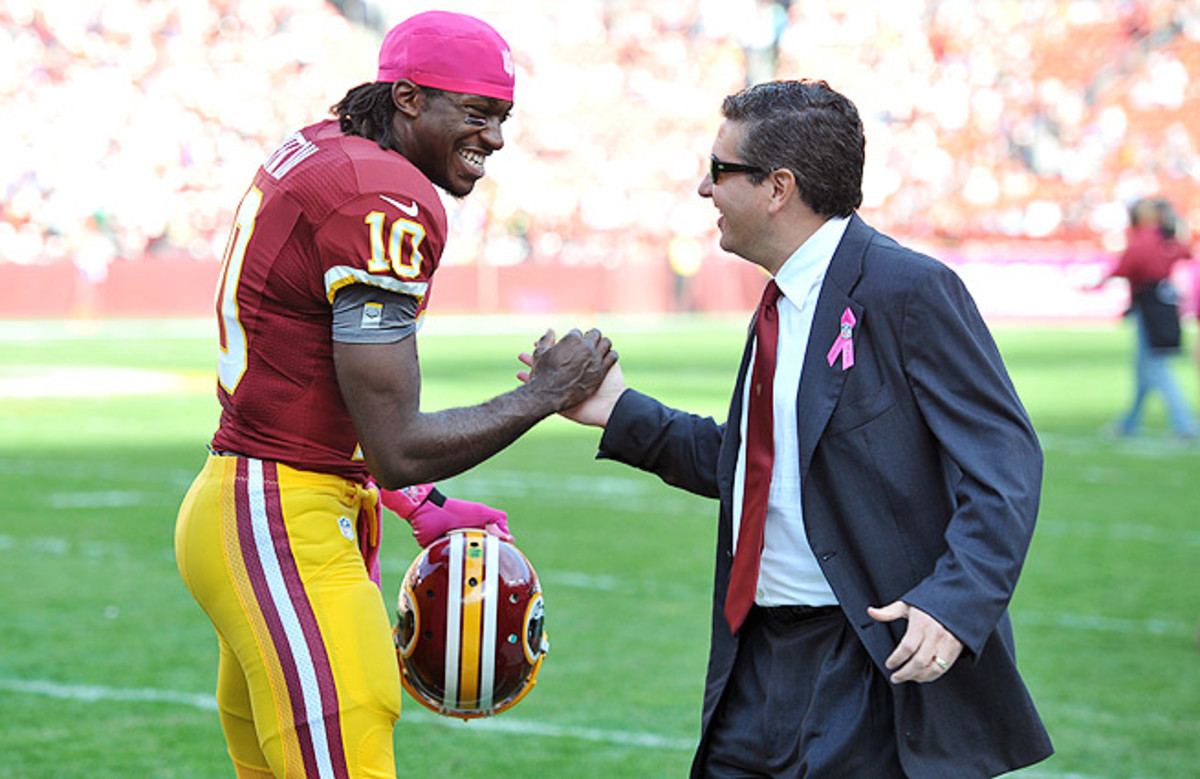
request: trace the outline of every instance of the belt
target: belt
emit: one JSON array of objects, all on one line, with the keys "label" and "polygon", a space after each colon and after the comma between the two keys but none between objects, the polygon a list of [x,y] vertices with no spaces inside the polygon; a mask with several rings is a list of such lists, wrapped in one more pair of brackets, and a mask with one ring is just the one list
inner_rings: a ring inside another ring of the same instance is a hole
[{"label": "belt", "polygon": [[235,452],[216,450],[210,445],[207,445],[207,448],[210,453],[216,456],[225,457],[237,457],[245,459],[249,459],[244,455]]},{"label": "belt", "polygon": [[790,605],[770,607],[755,607],[768,620],[778,625],[784,626],[791,625],[811,619],[828,616],[841,612],[841,607],[836,605],[824,606]]}]

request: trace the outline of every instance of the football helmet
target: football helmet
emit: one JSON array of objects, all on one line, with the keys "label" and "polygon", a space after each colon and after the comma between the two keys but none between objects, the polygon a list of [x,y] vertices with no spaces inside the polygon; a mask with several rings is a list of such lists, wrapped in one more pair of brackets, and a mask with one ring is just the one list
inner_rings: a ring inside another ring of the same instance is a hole
[{"label": "football helmet", "polygon": [[394,635],[403,686],[419,703],[440,714],[465,719],[491,716],[512,707],[531,690],[549,645],[544,626],[544,606],[540,584],[532,565],[516,546],[479,529],[454,530],[425,548],[411,564],[401,584]]}]

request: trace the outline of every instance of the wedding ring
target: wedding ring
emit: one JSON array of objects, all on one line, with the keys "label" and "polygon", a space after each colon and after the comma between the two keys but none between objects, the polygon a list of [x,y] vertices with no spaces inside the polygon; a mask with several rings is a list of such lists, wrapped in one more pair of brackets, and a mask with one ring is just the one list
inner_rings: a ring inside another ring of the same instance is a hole
[{"label": "wedding ring", "polygon": [[944,671],[948,670],[950,666],[948,662],[936,655],[933,658],[933,662],[935,663]]}]

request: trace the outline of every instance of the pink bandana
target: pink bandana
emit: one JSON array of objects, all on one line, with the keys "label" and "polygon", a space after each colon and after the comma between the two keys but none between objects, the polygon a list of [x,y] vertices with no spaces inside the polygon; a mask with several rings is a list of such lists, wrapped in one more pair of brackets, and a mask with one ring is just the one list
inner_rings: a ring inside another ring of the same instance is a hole
[{"label": "pink bandana", "polygon": [[419,85],[465,94],[471,94],[512,101],[515,81],[515,70],[512,53],[508,45],[495,29],[481,20],[465,14],[442,11],[428,11],[413,16],[393,27],[386,36],[380,51],[377,81],[386,82],[407,79]]}]

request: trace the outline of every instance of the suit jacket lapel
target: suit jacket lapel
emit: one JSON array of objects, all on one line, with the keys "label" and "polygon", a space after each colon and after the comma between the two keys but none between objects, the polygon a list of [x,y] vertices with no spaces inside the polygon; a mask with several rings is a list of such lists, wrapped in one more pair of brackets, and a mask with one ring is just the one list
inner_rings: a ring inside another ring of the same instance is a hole
[{"label": "suit jacket lapel", "polygon": [[839,359],[830,365],[826,356],[839,337],[842,315],[847,308],[853,313],[856,320],[853,333],[856,339],[863,322],[864,308],[849,296],[861,277],[863,256],[874,232],[857,215],[853,215],[830,263],[818,299],[801,375],[797,411],[799,423],[801,485],[803,489],[812,455],[842,391],[846,376]]},{"label": "suit jacket lapel", "polygon": [[718,487],[721,501],[728,504],[732,499],[732,485],[736,470],[737,458],[740,442],[740,421],[742,412],[743,388],[749,366],[753,345],[754,321],[753,315],[748,327],[747,337],[729,408],[721,450],[718,456]]}]

